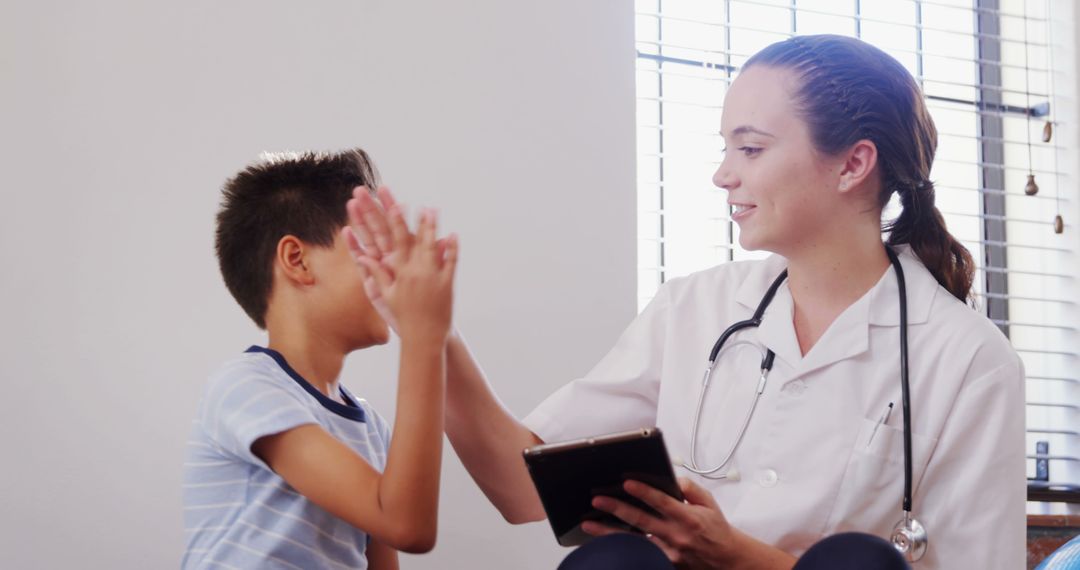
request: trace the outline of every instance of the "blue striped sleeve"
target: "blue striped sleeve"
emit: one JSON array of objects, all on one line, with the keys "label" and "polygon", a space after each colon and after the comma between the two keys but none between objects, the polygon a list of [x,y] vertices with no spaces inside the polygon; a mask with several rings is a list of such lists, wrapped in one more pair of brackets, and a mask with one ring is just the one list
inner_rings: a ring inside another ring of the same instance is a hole
[{"label": "blue striped sleeve", "polygon": [[206,392],[201,420],[206,434],[228,453],[246,462],[267,468],[266,464],[251,451],[252,444],[261,437],[281,433],[302,425],[319,423],[316,417],[302,397],[275,379],[247,370],[243,375],[226,375],[212,379]]}]

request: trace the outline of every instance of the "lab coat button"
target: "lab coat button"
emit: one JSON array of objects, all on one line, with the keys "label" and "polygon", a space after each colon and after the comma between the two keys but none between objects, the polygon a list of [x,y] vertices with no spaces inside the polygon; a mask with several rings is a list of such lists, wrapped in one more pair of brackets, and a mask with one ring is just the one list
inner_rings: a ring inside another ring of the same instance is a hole
[{"label": "lab coat button", "polygon": [[761,486],[767,488],[774,487],[778,481],[778,475],[776,471],[772,469],[767,469],[762,471],[759,477],[758,481]]}]

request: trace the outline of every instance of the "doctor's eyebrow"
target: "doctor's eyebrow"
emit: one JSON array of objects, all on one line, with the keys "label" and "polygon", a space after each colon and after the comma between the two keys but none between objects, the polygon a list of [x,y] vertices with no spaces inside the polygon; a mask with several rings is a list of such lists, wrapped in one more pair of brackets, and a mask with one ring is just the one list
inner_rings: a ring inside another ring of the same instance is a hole
[{"label": "doctor's eyebrow", "polygon": [[[777,138],[772,134],[748,125],[743,125],[734,129],[731,133],[731,137],[747,134],[757,134],[773,138]],[[717,132],[722,138],[726,138],[722,130]]]}]

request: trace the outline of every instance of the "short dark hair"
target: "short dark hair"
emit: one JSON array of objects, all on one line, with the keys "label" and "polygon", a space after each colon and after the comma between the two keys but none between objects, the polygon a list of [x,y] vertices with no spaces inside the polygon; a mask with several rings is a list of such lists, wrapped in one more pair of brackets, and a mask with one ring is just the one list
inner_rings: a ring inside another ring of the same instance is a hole
[{"label": "short dark hair", "polygon": [[292,235],[309,244],[331,247],[337,231],[347,223],[345,206],[355,187],[364,185],[373,191],[378,184],[378,174],[367,154],[358,148],[338,152],[268,153],[227,181],[222,190],[223,197],[217,220],[215,247],[220,269],[228,290],[251,319],[261,328],[266,329],[265,318],[273,282],[273,262],[279,240],[286,235]]}]

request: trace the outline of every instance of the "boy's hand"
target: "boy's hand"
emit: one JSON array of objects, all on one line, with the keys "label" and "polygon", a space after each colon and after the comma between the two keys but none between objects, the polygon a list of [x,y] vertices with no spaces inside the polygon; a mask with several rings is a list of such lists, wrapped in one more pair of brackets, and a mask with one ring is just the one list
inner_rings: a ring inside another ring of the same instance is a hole
[{"label": "boy's hand", "polygon": [[354,190],[354,198],[346,205],[352,227],[344,229],[357,261],[366,273],[365,288],[374,306],[404,341],[414,340],[444,343],[449,332],[452,309],[452,287],[458,252],[457,238],[453,234],[444,240],[436,240],[436,213],[432,210],[421,213],[416,235],[410,233],[402,211],[385,187],[378,190],[382,208],[372,199],[366,188],[361,187]]}]

